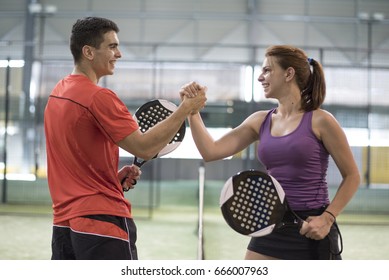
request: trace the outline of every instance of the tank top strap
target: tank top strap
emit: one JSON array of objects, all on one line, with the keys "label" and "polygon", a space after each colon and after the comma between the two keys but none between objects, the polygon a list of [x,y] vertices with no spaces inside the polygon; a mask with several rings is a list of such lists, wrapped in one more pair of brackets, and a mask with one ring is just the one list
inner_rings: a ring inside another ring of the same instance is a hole
[{"label": "tank top strap", "polygon": [[305,112],[302,118],[300,125],[300,127],[305,129],[309,131],[312,131],[312,121],[313,111],[308,111],[310,112]]},{"label": "tank top strap", "polygon": [[[312,121],[313,111],[309,111],[304,113],[299,125],[298,126],[297,131],[301,129],[311,132],[312,132]],[[264,133],[266,134],[270,134],[271,128],[271,118],[272,114],[276,111],[277,108],[272,108],[267,114],[260,128],[259,132],[259,136],[263,135]]]},{"label": "tank top strap", "polygon": [[272,115],[277,108],[272,108],[267,114],[260,127],[259,132],[259,139],[263,133],[265,133],[270,134],[271,118]]}]

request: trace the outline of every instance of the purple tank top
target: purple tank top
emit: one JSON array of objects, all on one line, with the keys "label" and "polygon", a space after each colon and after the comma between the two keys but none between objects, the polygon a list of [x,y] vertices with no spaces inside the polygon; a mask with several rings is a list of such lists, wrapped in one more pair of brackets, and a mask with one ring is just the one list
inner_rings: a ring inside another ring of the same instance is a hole
[{"label": "purple tank top", "polygon": [[319,208],[330,203],[326,179],[329,159],[329,154],[321,141],[317,139],[312,130],[312,111],[304,113],[301,121],[297,128],[288,135],[277,137],[271,136],[271,129],[272,115],[276,109],[272,109],[267,115],[259,130],[258,159],[265,166],[269,174],[279,181],[285,192],[290,206],[294,210],[306,210]]}]

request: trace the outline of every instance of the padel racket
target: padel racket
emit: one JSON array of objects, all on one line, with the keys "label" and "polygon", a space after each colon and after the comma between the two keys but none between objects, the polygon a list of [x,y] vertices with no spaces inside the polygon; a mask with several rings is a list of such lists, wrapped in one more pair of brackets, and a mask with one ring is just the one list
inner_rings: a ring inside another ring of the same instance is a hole
[{"label": "padel racket", "polygon": [[[162,99],[156,99],[148,102],[144,104],[135,111],[134,118],[138,123],[139,127],[142,133],[146,132],[148,130],[158,123],[164,120],[170,116],[173,112],[177,110],[177,106],[173,103],[169,101]],[[152,159],[159,158],[173,151],[181,144],[185,136],[186,126],[184,121],[178,131],[171,140],[160,152],[155,155]],[[139,158],[135,156],[134,159],[133,164],[140,167],[147,162],[146,160]],[[121,182],[122,186],[126,178],[124,178]],[[123,190],[127,191],[126,189]]]},{"label": "padel racket", "polygon": [[[253,170],[246,170],[238,173],[227,180],[221,192],[220,199],[220,205],[223,216],[228,225],[237,232],[247,236],[258,237],[270,234],[273,230],[290,225],[301,228],[303,221],[289,206],[284,191],[278,181],[268,174],[261,171]],[[284,222],[284,217],[287,212],[291,212],[295,219],[289,222]]]}]

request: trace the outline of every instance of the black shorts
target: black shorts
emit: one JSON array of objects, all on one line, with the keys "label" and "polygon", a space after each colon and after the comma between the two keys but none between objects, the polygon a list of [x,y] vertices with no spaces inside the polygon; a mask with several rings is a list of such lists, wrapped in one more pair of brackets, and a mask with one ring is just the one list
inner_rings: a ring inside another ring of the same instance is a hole
[{"label": "black shorts", "polygon": [[57,225],[53,225],[52,246],[52,260],[137,260],[137,250],[135,245],[136,239],[136,227],[134,221],[128,218],[106,215],[92,215],[90,216],[78,217]]},{"label": "black shorts", "polygon": [[[322,260],[334,259],[341,260],[341,249],[338,243],[340,237],[337,225],[334,224],[331,229],[329,234],[323,240],[315,240],[307,238],[299,233],[299,230],[297,226],[289,226],[272,232],[271,234],[261,237],[252,238],[247,248],[248,250],[265,255],[280,259],[289,260],[313,260],[317,259]],[[305,219],[309,216],[313,216],[320,215],[326,208],[321,208],[308,211],[295,211],[301,218]],[[289,218],[293,219],[290,213]]]}]

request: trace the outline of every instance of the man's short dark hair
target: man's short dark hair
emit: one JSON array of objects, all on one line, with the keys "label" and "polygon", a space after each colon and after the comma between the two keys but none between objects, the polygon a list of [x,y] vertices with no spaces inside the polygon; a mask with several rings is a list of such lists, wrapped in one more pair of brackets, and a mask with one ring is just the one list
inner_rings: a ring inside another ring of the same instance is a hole
[{"label": "man's short dark hair", "polygon": [[82,52],[82,48],[87,45],[98,48],[103,41],[104,34],[110,31],[114,31],[118,34],[119,29],[115,22],[105,18],[95,17],[87,17],[82,19],[77,20],[75,24],[73,25],[70,40],[70,49],[73,56],[74,62],[78,62],[80,60]]}]

